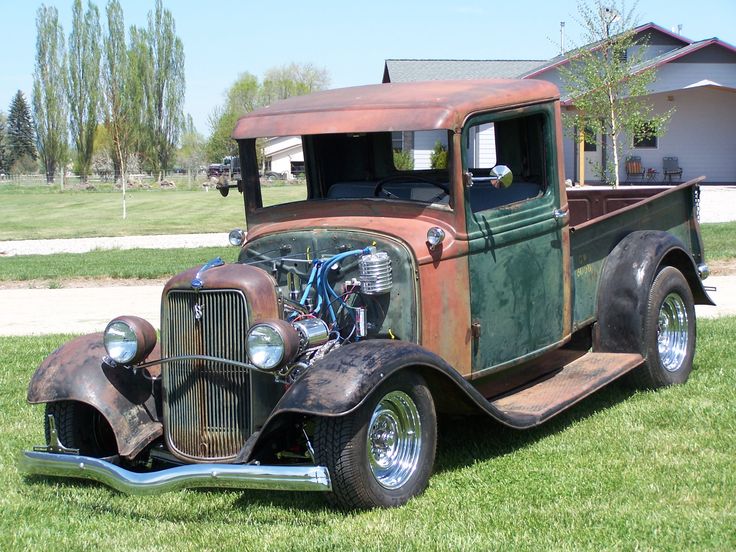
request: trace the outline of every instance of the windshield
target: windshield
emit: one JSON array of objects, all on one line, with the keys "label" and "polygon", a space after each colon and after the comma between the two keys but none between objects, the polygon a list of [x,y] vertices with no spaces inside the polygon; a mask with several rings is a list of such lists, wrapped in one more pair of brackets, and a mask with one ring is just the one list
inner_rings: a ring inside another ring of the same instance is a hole
[{"label": "windshield", "polygon": [[[427,205],[448,205],[450,197],[450,172],[451,157],[449,153],[450,133],[444,130],[429,131],[405,131],[311,135],[299,137],[274,137],[265,139],[240,141],[241,159],[253,159],[256,166],[250,166],[244,161],[245,174],[251,174],[250,182],[256,182],[254,175],[258,174],[261,202],[262,207],[304,200],[337,200],[376,199],[421,203]],[[246,148],[252,148],[257,151],[243,155]]]}]

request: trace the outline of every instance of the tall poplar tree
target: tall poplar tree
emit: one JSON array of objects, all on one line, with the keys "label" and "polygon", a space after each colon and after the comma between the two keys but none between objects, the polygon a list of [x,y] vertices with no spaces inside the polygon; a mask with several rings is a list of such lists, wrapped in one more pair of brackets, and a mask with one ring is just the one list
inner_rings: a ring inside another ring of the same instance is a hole
[{"label": "tall poplar tree", "polygon": [[65,95],[67,76],[66,72],[65,45],[63,30],[58,20],[57,8],[42,5],[37,12],[36,24],[37,28],[36,51],[33,92],[33,108],[35,119],[38,150],[48,182],[53,182],[57,164],[63,172],[68,149],[67,134],[68,112]]},{"label": "tall poplar tree", "polygon": [[89,2],[84,14],[81,0],[75,0],[73,6],[72,29],[69,37],[68,50],[68,67],[67,96],[70,109],[70,128],[75,147],[76,167],[84,183],[90,172],[95,132],[97,127],[100,104],[100,60],[101,56],[99,10],[93,3]]},{"label": "tall poplar tree", "polygon": [[0,111],[0,173],[6,174],[9,169],[7,165],[7,154],[6,147],[7,143],[6,134],[6,123],[7,119],[3,112]]},{"label": "tall poplar tree", "polygon": [[156,0],[155,7],[148,15],[148,25],[144,35],[147,41],[150,69],[145,75],[144,88],[147,122],[145,136],[149,159],[153,169],[161,178],[172,166],[175,160],[176,147],[184,120],[183,107],[185,91],[184,54],[182,41],[177,35],[173,16],[169,10],[164,9],[161,0]]},{"label": "tall poplar tree", "polygon": [[106,29],[103,39],[103,52],[101,78],[103,93],[103,108],[105,125],[110,136],[115,177],[125,180],[127,173],[127,160],[132,150],[135,127],[134,109],[132,83],[131,65],[125,37],[125,29],[123,12],[118,0],[109,0],[106,9]]},{"label": "tall poplar tree", "polygon": [[26,157],[36,161],[37,157],[35,142],[35,134],[33,128],[33,124],[28,104],[22,91],[18,90],[11,102],[6,125],[7,143],[7,150],[8,154],[7,161],[8,168],[12,169],[16,162]]}]

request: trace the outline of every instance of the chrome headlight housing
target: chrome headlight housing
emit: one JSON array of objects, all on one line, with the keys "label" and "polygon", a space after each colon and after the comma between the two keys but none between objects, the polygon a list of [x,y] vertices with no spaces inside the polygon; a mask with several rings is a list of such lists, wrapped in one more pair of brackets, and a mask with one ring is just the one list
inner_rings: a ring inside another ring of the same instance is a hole
[{"label": "chrome headlight housing", "polygon": [[299,351],[299,336],[296,330],[289,323],[282,320],[273,320],[256,324],[251,327],[246,337],[246,351],[251,363],[257,368],[262,370],[271,371],[279,369],[292,361]]},{"label": "chrome headlight housing", "polygon": [[156,332],[152,325],[142,318],[131,316],[124,316],[113,319],[105,328],[103,340],[108,356],[117,364],[130,365],[138,363],[145,359],[152,351],[156,343]]}]

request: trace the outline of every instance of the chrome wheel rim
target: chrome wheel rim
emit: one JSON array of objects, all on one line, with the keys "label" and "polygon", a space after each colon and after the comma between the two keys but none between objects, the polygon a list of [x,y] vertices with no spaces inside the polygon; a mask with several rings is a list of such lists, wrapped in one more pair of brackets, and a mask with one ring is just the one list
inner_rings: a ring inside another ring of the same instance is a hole
[{"label": "chrome wheel rim", "polygon": [[406,483],[417,469],[421,450],[421,423],[419,413],[415,403],[409,395],[401,391],[392,391],[383,397],[374,410],[371,418],[367,435],[367,447],[371,472],[380,485],[388,489],[397,489]]},{"label": "chrome wheel rim", "polygon": [[657,342],[660,361],[665,369],[670,372],[674,372],[681,368],[687,354],[689,337],[688,316],[684,301],[679,294],[671,293],[664,300],[659,310],[657,330]]}]

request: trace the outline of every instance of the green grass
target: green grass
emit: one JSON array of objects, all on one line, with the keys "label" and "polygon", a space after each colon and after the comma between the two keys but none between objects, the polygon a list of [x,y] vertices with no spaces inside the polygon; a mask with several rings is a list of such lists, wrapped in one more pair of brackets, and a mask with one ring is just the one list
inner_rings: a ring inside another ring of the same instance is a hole
[{"label": "green grass", "polygon": [[706,259],[732,259],[736,258],[736,221],[724,223],[710,223],[701,225],[701,230],[705,246]]},{"label": "green grass", "polygon": [[183,491],[157,497],[128,497],[96,484],[21,476],[13,464],[19,451],[43,440],[42,407],[25,404],[25,388],[36,364],[66,337],[3,338],[0,342],[0,498],[0,548],[14,550],[40,549],[101,550],[458,550],[517,549],[528,550],[736,550],[736,440],[736,318],[700,321],[698,352],[690,381],[685,385],[652,392],[631,392],[614,384],[539,429],[517,433],[480,418],[443,421],[436,469],[427,492],[400,509],[350,513],[329,510],[317,494],[221,491]]},{"label": "green grass", "polygon": [[43,255],[28,255],[0,258],[0,281],[25,280],[61,280],[79,278],[95,278],[144,279],[167,278],[181,271],[219,256],[227,262],[235,262],[239,249],[229,246],[217,247],[163,249],[99,250],[86,253]]},{"label": "green grass", "polygon": [[[215,191],[136,190],[127,194],[127,219],[122,218],[122,197],[120,193],[68,191],[62,193],[32,189],[26,192],[20,191],[0,194],[0,240],[57,238],[219,232],[225,232],[244,225],[244,210],[242,196],[235,191],[225,198]],[[297,185],[264,186],[264,204],[270,205],[304,198],[304,187]]]}]

